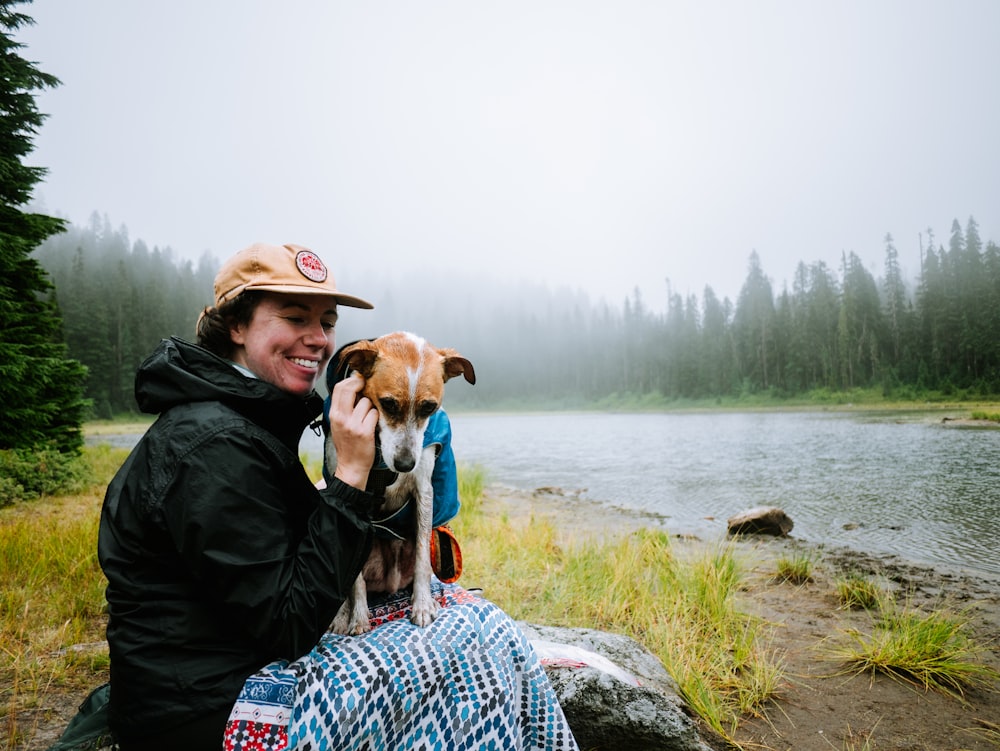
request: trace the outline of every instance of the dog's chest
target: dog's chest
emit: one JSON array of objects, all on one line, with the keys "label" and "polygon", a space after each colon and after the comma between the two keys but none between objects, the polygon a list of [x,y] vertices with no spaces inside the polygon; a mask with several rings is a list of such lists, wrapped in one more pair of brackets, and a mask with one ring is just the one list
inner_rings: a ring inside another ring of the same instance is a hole
[{"label": "dog's chest", "polygon": [[416,473],[398,473],[396,479],[385,488],[380,509],[383,513],[396,511],[401,508],[411,499],[418,497],[419,489]]}]

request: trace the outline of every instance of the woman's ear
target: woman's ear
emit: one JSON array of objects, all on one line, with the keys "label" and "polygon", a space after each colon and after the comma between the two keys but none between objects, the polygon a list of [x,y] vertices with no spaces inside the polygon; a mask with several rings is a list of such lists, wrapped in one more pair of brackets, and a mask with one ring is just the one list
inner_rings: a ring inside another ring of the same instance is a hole
[{"label": "woman's ear", "polygon": [[245,325],[237,322],[232,322],[229,326],[229,332],[230,338],[234,345],[243,346],[246,341],[245,333],[246,327]]}]

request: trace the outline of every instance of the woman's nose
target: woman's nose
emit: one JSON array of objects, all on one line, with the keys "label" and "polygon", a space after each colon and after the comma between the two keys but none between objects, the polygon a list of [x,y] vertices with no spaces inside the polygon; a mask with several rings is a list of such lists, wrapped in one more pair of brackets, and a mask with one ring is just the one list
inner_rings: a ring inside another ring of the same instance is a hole
[{"label": "woman's nose", "polygon": [[306,343],[315,346],[325,346],[328,341],[328,333],[322,321],[318,321],[308,327],[304,339]]}]

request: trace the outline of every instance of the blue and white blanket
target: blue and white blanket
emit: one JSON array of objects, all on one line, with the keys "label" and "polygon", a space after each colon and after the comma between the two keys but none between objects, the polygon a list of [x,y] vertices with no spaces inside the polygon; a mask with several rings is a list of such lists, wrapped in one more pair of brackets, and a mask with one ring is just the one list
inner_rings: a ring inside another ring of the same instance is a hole
[{"label": "blue and white blanket", "polygon": [[424,629],[409,623],[409,593],[399,593],[371,607],[372,632],[357,637],[326,634],[309,654],[292,663],[274,662],[248,679],[231,715],[225,739],[226,751],[279,751],[286,748],[306,751],[440,749],[500,749],[574,751],[578,748],[535,650],[514,622],[495,605],[456,586],[433,581],[433,594],[442,607],[434,624]]}]

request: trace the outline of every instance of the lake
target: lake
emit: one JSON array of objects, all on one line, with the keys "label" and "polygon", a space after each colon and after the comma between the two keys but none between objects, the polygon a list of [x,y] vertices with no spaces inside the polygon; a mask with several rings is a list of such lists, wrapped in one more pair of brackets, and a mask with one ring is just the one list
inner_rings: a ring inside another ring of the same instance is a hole
[{"label": "lake", "polygon": [[[459,462],[484,466],[491,481],[527,490],[554,485],[603,504],[662,515],[670,532],[695,534],[706,539],[724,538],[727,518],[756,505],[781,506],[794,521],[793,537],[879,553],[893,553],[914,561],[1000,573],[1000,430],[944,427],[939,413],[727,412],[649,414],[561,413],[529,414],[452,414],[453,446]],[[321,442],[307,432],[302,449],[321,452]]]},{"label": "lake", "polygon": [[[714,540],[726,536],[726,518],[756,505],[781,506],[794,521],[793,537],[878,553],[895,553],[909,560],[1000,573],[1000,430],[943,427],[940,413],[914,412],[708,412],[702,413],[614,414],[601,413],[451,414],[454,449],[459,462],[484,466],[490,481],[526,490],[552,485],[608,506],[612,518],[616,507],[661,515],[668,530]],[[322,441],[306,430],[301,446],[304,453],[321,457]]]}]

